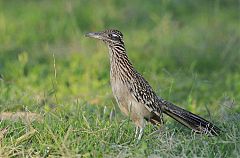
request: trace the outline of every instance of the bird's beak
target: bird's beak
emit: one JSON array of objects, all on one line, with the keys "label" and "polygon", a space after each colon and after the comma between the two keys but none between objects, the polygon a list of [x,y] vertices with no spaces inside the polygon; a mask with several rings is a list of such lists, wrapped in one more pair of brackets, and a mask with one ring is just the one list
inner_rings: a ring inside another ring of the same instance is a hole
[{"label": "bird's beak", "polygon": [[86,34],[85,33],[85,37],[89,37],[98,39],[102,39],[102,37],[101,33],[97,32],[91,32]]}]

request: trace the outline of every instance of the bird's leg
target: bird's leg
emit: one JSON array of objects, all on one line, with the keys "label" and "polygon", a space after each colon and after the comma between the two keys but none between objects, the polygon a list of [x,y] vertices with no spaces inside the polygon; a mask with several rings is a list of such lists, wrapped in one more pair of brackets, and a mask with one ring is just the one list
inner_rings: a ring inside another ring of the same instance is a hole
[{"label": "bird's leg", "polygon": [[136,139],[139,132],[139,128],[140,127],[136,126],[135,131],[135,137]]},{"label": "bird's leg", "polygon": [[139,118],[138,121],[137,126],[139,130],[138,129],[138,133],[137,142],[139,142],[140,141],[143,135],[145,126],[144,118]]},{"label": "bird's leg", "polygon": [[140,127],[138,138],[137,140],[140,141],[142,137],[144,132],[144,128]]}]

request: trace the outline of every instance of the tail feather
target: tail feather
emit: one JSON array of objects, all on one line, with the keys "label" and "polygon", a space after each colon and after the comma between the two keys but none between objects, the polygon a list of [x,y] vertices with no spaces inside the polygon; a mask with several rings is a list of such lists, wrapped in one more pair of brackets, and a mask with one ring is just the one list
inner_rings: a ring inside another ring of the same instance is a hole
[{"label": "tail feather", "polygon": [[163,112],[169,116],[173,118],[177,121],[186,126],[194,130],[195,132],[200,133],[204,133],[210,135],[218,135],[221,131],[219,128],[210,122],[199,116],[190,112],[175,105],[171,103],[164,101]]}]

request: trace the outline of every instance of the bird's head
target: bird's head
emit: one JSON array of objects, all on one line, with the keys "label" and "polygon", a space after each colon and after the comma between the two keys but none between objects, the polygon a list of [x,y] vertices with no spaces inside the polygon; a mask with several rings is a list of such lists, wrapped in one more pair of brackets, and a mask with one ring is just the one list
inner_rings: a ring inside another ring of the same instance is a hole
[{"label": "bird's head", "polygon": [[108,46],[112,46],[118,44],[124,44],[123,38],[123,34],[120,31],[112,29],[109,29],[104,31],[98,32],[91,32],[86,34],[85,36],[88,37],[99,39],[105,42]]}]

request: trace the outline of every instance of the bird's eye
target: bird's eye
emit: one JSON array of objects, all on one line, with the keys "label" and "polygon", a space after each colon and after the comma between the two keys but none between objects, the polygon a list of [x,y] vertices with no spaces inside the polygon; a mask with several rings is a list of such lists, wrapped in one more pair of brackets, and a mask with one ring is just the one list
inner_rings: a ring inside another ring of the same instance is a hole
[{"label": "bird's eye", "polygon": [[119,37],[117,36],[119,35],[113,33],[108,35],[111,37],[116,38]]}]

